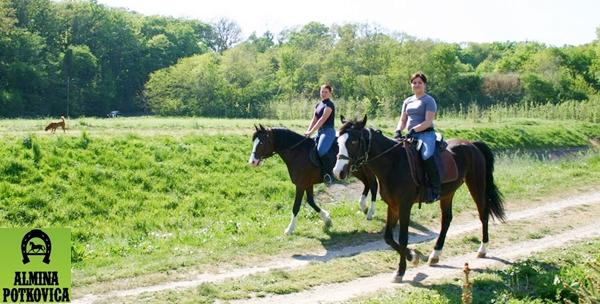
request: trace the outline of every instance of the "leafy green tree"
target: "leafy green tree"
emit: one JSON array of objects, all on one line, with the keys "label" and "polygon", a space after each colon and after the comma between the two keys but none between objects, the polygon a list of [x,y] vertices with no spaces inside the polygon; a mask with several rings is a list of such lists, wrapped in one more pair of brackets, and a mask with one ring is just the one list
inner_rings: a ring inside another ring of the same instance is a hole
[{"label": "leafy green tree", "polygon": [[17,20],[15,14],[15,9],[11,5],[11,0],[0,0],[0,38],[6,38],[6,36],[14,30]]},{"label": "leafy green tree", "polygon": [[533,73],[526,73],[523,78],[523,83],[525,95],[525,101],[535,103],[539,103],[556,102],[556,97],[558,93],[550,82],[545,80],[539,76]]},{"label": "leafy green tree", "polygon": [[328,26],[317,22],[310,22],[297,31],[292,31],[287,34],[287,43],[294,47],[304,50],[308,50],[318,48],[330,48],[333,43],[333,37]]},{"label": "leafy green tree", "polygon": [[107,106],[94,99],[95,93],[95,81],[98,75],[98,61],[87,45],[71,45],[65,52],[62,62],[62,66],[63,78],[66,79],[67,87],[67,101],[66,105],[67,109],[66,114],[80,115],[86,113],[99,113],[107,111]]},{"label": "leafy green tree", "polygon": [[273,34],[269,31],[266,31],[261,37],[257,37],[255,32],[253,32],[250,36],[247,41],[257,52],[263,53],[274,46],[275,45],[274,40]]}]

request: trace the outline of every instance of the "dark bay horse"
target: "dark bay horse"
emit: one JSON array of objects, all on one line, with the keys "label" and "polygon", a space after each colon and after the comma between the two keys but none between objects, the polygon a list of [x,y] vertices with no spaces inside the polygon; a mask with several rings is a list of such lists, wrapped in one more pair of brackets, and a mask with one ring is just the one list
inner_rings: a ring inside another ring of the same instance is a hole
[{"label": "dark bay horse", "polygon": [[[406,270],[406,259],[415,263],[420,259],[415,252],[407,248],[408,235],[411,207],[418,199],[418,189],[411,176],[405,149],[398,142],[386,137],[379,132],[365,127],[367,116],[361,121],[349,121],[340,128],[338,140],[339,149],[338,158],[333,171],[336,177],[343,179],[347,176],[351,166],[360,164],[371,169],[377,177],[380,184],[380,195],[388,206],[386,225],[384,235],[385,242],[400,254],[400,261],[395,281],[400,282]],[[488,232],[488,219],[492,216],[504,222],[505,215],[502,195],[494,183],[493,175],[494,165],[494,157],[489,147],[484,142],[470,142],[463,140],[449,140],[448,147],[456,163],[458,170],[458,177],[456,181],[443,184],[440,205],[442,213],[441,230],[434,248],[429,258],[429,263],[434,264],[438,262],[452,217],[452,202],[455,192],[464,182],[477,206],[482,227],[482,240],[478,252],[478,257],[485,257],[489,243]],[[393,239],[393,229],[399,221],[400,230],[398,243]]]},{"label": "dark bay horse", "polygon": [[[260,165],[263,160],[277,153],[282,158],[286,165],[291,179],[296,187],[295,198],[293,207],[291,220],[284,232],[289,235],[293,233],[295,229],[298,214],[304,193],[306,194],[308,204],[319,214],[326,225],[331,225],[331,219],[328,212],[319,207],[315,204],[313,190],[313,185],[324,182],[319,168],[312,164],[309,158],[311,151],[315,149],[315,144],[314,140],[284,128],[264,128],[261,124],[260,127],[255,127],[256,131],[253,135],[253,149],[250,156],[249,163],[255,166]],[[368,169],[360,169],[354,175],[362,181],[365,187],[361,199],[361,207],[362,209],[367,193],[371,190],[372,200],[368,218],[372,217],[374,210],[378,184],[374,174]],[[337,142],[330,148],[337,154]]]}]

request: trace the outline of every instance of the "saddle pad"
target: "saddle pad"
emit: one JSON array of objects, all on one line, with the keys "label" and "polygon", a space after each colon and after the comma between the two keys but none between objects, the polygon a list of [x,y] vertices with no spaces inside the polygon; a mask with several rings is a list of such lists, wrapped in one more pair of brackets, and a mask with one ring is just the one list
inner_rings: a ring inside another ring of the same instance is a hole
[{"label": "saddle pad", "polygon": [[[415,146],[405,145],[405,150],[407,154],[410,172],[412,177],[415,184],[419,186],[424,184],[424,171],[422,165],[422,161],[418,152],[414,147]],[[458,172],[456,164],[451,152],[444,150],[440,154],[443,166],[440,178],[442,183],[446,183],[454,181],[458,179]]]}]

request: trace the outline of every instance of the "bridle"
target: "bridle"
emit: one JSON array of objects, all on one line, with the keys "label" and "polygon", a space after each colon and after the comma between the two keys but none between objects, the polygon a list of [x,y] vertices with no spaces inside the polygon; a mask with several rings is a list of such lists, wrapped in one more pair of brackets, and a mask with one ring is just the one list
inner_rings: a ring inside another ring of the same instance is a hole
[{"label": "bridle", "polygon": [[358,168],[384,155],[399,146],[403,144],[407,139],[405,138],[401,139],[398,143],[380,153],[373,157],[369,158],[371,148],[372,138],[372,133],[371,128],[366,128],[368,134],[368,138],[365,138],[364,132],[360,132],[359,141],[359,152],[357,157],[351,158],[348,156],[340,154],[336,155],[338,160],[348,160],[351,164],[350,168],[351,172],[357,172]]}]

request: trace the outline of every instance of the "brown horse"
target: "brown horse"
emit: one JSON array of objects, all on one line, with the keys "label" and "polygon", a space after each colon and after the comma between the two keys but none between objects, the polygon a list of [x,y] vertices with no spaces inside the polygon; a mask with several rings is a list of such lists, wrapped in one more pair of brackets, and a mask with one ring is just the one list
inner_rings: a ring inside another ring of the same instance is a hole
[{"label": "brown horse", "polygon": [[[365,128],[367,117],[365,116],[362,121],[349,121],[340,128],[338,140],[339,148],[338,158],[333,171],[336,176],[342,179],[346,177],[351,166],[361,165],[370,168],[375,174],[380,184],[380,195],[388,206],[387,218],[384,236],[385,241],[401,255],[395,281],[400,282],[405,272],[407,259],[416,264],[419,258],[417,253],[407,248],[408,235],[411,207],[418,199],[418,187],[412,179],[405,149],[395,141],[370,128]],[[482,227],[482,241],[478,251],[478,257],[485,257],[489,243],[488,232],[488,222],[490,215],[503,221],[505,216],[502,195],[494,183],[493,175],[494,165],[494,157],[488,146],[482,142],[470,142],[463,140],[449,140],[448,147],[456,163],[459,175],[456,181],[443,184],[440,205],[442,213],[441,230],[434,248],[429,258],[429,263],[434,264],[438,262],[452,217],[452,202],[455,192],[464,182],[477,206]],[[393,229],[398,222],[400,226],[399,241],[395,242],[393,235]]]},{"label": "brown horse", "polygon": [[[320,169],[311,162],[308,155],[315,149],[315,144],[314,140],[284,128],[272,128],[268,129],[260,125],[260,127],[255,127],[256,131],[253,135],[253,149],[250,156],[249,163],[254,166],[260,165],[263,160],[277,153],[283,160],[288,168],[288,172],[292,181],[296,185],[295,199],[292,211],[292,217],[290,222],[284,233],[289,235],[293,233],[295,229],[298,214],[304,193],[306,194],[308,204],[319,214],[326,225],[331,225],[331,219],[328,212],[319,207],[315,204],[313,190],[313,185],[323,182]],[[354,175],[362,181],[365,186],[361,198],[361,208],[363,208],[364,201],[369,191],[371,191],[372,201],[368,218],[372,217],[374,210],[378,184],[374,174],[367,169],[362,169],[357,171]],[[333,143],[330,153],[337,154],[337,143]]]}]

